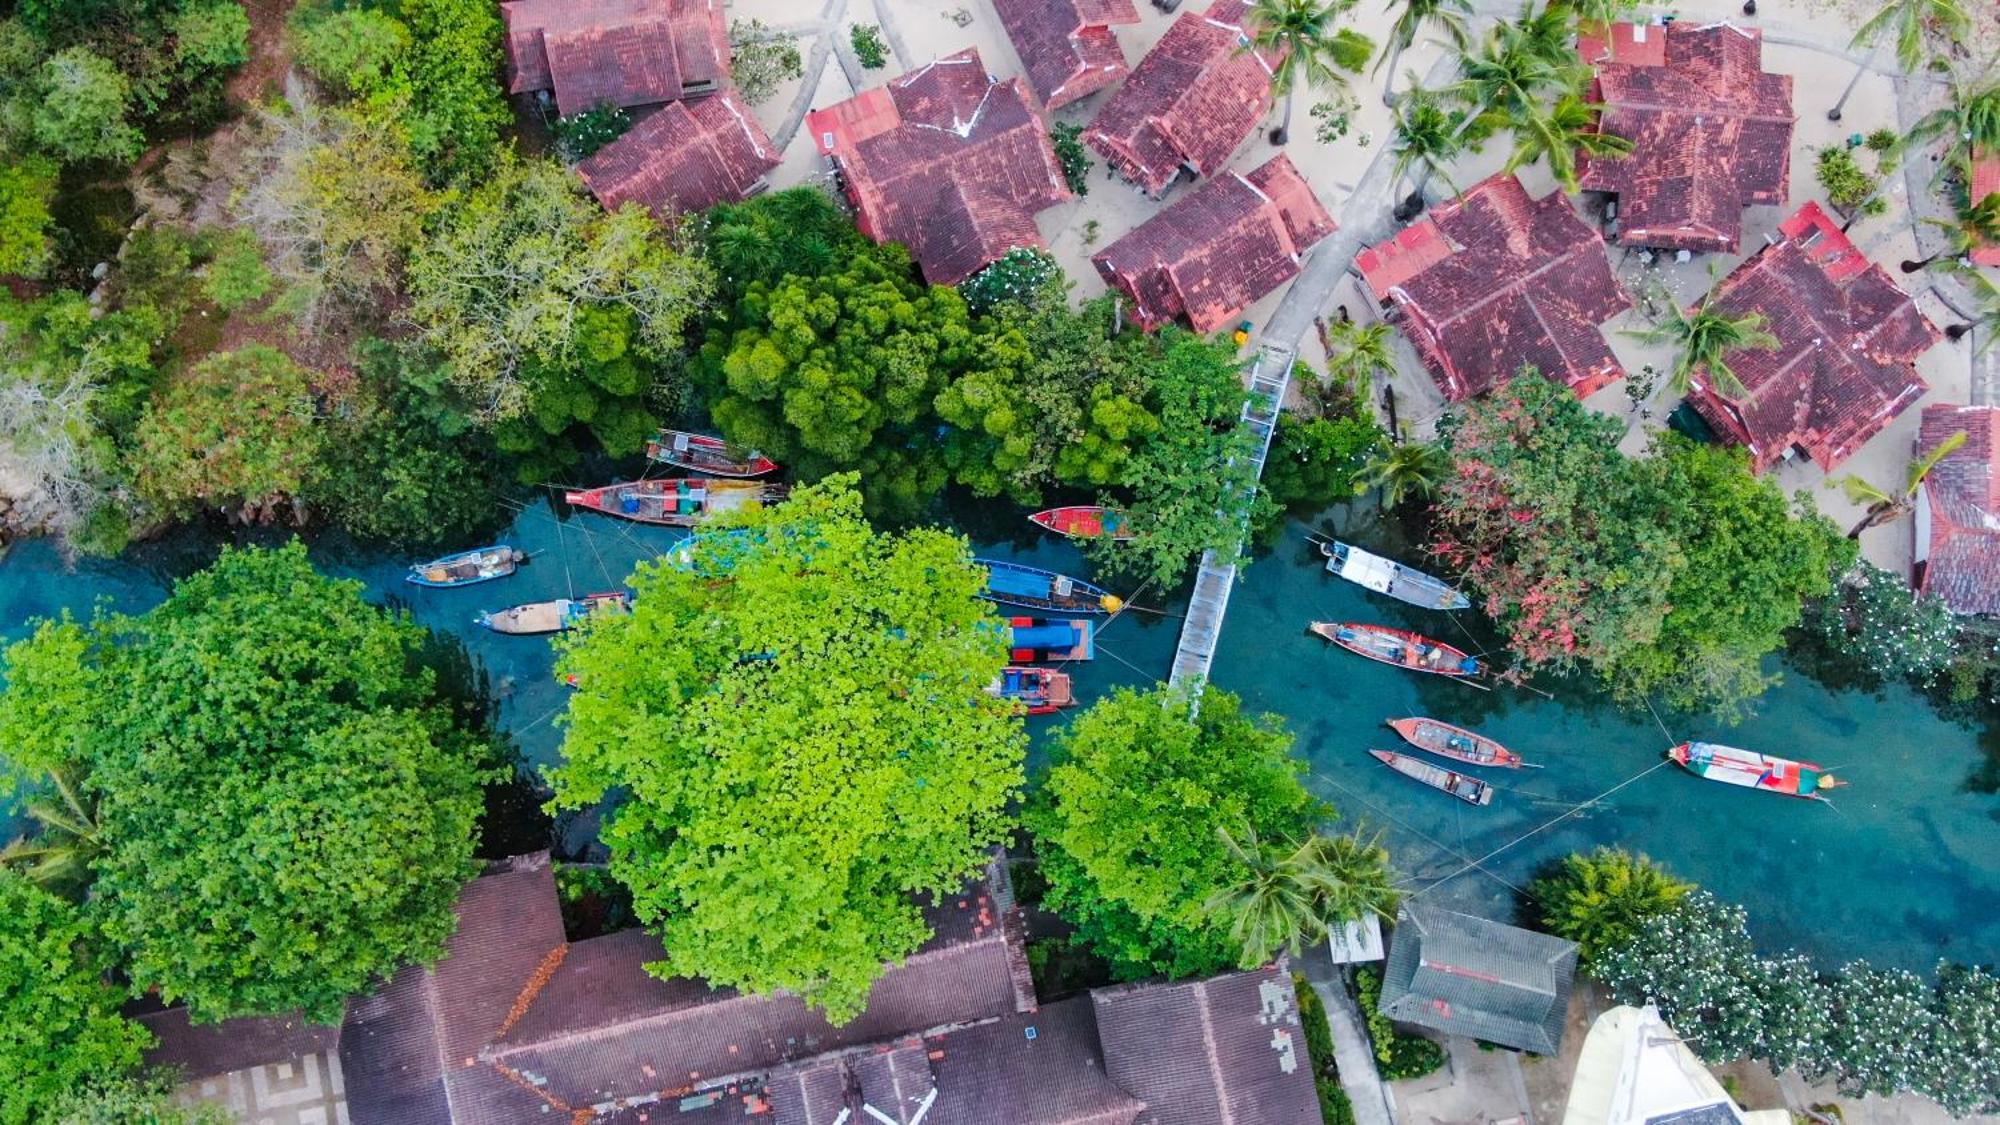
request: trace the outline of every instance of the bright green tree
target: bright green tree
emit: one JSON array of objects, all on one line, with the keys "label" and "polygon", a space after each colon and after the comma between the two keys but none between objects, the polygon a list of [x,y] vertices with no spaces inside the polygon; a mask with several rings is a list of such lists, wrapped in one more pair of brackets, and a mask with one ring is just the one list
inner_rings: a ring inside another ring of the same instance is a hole
[{"label": "bright green tree", "polygon": [[1580,957],[1587,966],[1606,951],[1627,942],[1654,919],[1672,908],[1693,886],[1675,879],[1646,856],[1604,846],[1590,853],[1575,853],[1565,857],[1532,883],[1527,892],[1543,929],[1578,944]]},{"label": "bright green tree", "polygon": [[407,85],[406,66],[413,44],[408,26],[387,12],[376,8],[356,7],[334,9],[302,4],[294,10],[287,29],[295,56],[309,73],[338,93],[363,97]]},{"label": "bright green tree", "polygon": [[1283,144],[1288,136],[1296,94],[1300,88],[1345,88],[1347,83],[1342,71],[1358,71],[1373,54],[1373,45],[1356,30],[1334,26],[1339,17],[1354,6],[1355,0],[1253,0],[1243,19],[1253,47],[1276,61],[1271,80],[1273,90],[1284,95],[1285,106],[1281,124],[1272,136],[1274,143]]},{"label": "bright green tree", "polygon": [[255,343],[235,351],[212,354],[170,381],[139,420],[131,466],[142,494],[166,511],[180,511],[199,504],[263,511],[302,495],[316,470],[323,439],[307,372],[282,352]]},{"label": "bright green tree", "polygon": [[1428,501],[1436,497],[1450,476],[1452,464],[1449,452],[1437,443],[1406,441],[1387,447],[1377,446],[1374,456],[1358,474],[1357,481],[1363,488],[1380,488],[1384,507],[1398,509],[1409,501]]},{"label": "bright green tree", "polygon": [[1740,398],[1749,393],[1727,360],[1736,352],[1747,350],[1776,350],[1780,345],[1778,338],[1768,331],[1765,316],[1755,311],[1733,316],[1715,307],[1713,296],[1707,297],[1690,312],[1682,310],[1676,302],[1667,301],[1668,319],[1655,327],[1628,333],[1646,342],[1672,344],[1677,352],[1668,387],[1677,395],[1686,395],[1696,374],[1705,373],[1713,380],[1716,391],[1725,397]]},{"label": "bright green tree", "polygon": [[1545,160],[1558,183],[1568,193],[1580,192],[1578,157],[1617,157],[1631,153],[1634,144],[1630,139],[1598,130],[1599,117],[1604,107],[1585,101],[1583,95],[1574,88],[1559,95],[1553,105],[1524,115],[1515,121],[1513,131],[1515,145],[1506,165],[1509,172]]},{"label": "bright green tree", "polygon": [[65,162],[101,160],[124,162],[136,158],[142,146],[141,132],[129,121],[130,84],[113,63],[85,47],[70,47],[51,56],[41,64],[33,94],[31,127],[34,140],[43,150]]},{"label": "bright green tree", "polygon": [[1196,710],[1189,699],[1164,686],[1145,693],[1122,689],[1101,700],[1056,733],[1052,764],[1025,817],[1049,886],[1043,904],[1077,925],[1081,937],[1123,978],[1206,976],[1240,963],[1244,942],[1231,934],[1234,918],[1208,908],[1210,901],[1240,885],[1245,868],[1224,840],[1301,838],[1332,814],[1299,783],[1300,765],[1289,754],[1291,738],[1273,719],[1243,716],[1235,696],[1209,687]]},{"label": "bright green tree", "polygon": [[494,171],[503,154],[502,133],[512,123],[501,80],[503,26],[498,6],[483,0],[402,0],[398,11],[412,42],[408,58],[410,98],[405,120],[411,144],[433,184],[477,184]]},{"label": "bright green tree", "polygon": [[1426,28],[1441,31],[1453,47],[1463,49],[1469,43],[1468,18],[1474,12],[1469,0],[1392,0],[1390,8],[1398,14],[1390,32],[1390,49],[1377,60],[1375,70],[1387,70],[1388,76],[1384,83],[1383,101],[1386,106],[1394,106],[1397,100],[1393,93],[1397,64],[1401,56]]},{"label": "bright green tree", "polygon": [[[278,550],[226,551],[212,567],[180,582],[166,602],[139,617],[108,617],[89,626],[49,625],[8,654],[6,694],[0,697],[0,756],[85,756],[103,851],[93,859],[92,897],[132,979],[205,1021],[303,1008],[311,1019],[336,1019],[346,998],[411,959],[435,959],[453,927],[458,887],[477,870],[471,855],[482,798],[484,745],[460,729],[435,694],[435,675],[419,662],[423,630],[360,599],[360,583],[322,578],[295,544]],[[39,736],[24,723],[32,715],[49,715],[48,732]],[[95,698],[86,714],[74,702],[79,686]],[[52,685],[53,673],[68,668],[69,682]]]},{"label": "bright green tree", "polygon": [[236,1125],[238,1117],[225,1106],[204,1101],[184,1106],[178,1102],[176,1075],[170,1068],[115,1077],[94,1074],[87,1082],[67,1090],[50,1104],[42,1119],[49,1125]]},{"label": "bright green tree", "polygon": [[1387,852],[1376,841],[1314,833],[1303,841],[1278,848],[1258,839],[1253,829],[1240,841],[1224,831],[1220,838],[1240,867],[1237,878],[1210,896],[1203,909],[1228,923],[1230,936],[1239,945],[1239,967],[1249,969],[1268,963],[1281,949],[1297,957],[1306,944],[1326,939],[1331,928],[1369,916],[1393,919],[1399,896],[1389,869]]},{"label": "bright green tree", "polygon": [[728,546],[727,580],[714,581],[698,547],[694,566],[643,565],[630,581],[637,594],[632,615],[600,622],[564,644],[559,670],[578,677],[565,740],[565,764],[550,774],[558,807],[589,807],[615,788],[629,796],[603,828],[613,873],[632,890],[635,911],[660,937],[669,957],[651,970],[666,978],[690,976],[752,992],[792,990],[842,1023],[858,1015],[884,963],[909,955],[930,936],[915,896],[957,893],[1007,831],[1006,807],[1021,786],[1026,737],[1011,705],[984,692],[1006,662],[1005,643],[964,540],[940,531],[880,534],[865,522],[849,476],[798,489],[785,503],[730,520],[742,533],[710,540]]},{"label": "bright green tree", "polygon": [[88,1081],[136,1067],[152,1036],[117,1012],[121,994],[104,980],[105,964],[90,926],[76,908],[9,871],[0,871],[0,1027],[0,1076],[0,1124],[21,1125],[46,1120],[41,1114],[62,1095]]},{"label": "bright green tree", "polygon": [[38,277],[48,265],[50,254],[48,232],[52,222],[50,206],[56,192],[56,167],[52,161],[35,156],[19,156],[0,164],[0,275]]},{"label": "bright green tree", "polygon": [[1353,412],[1337,417],[1298,418],[1289,413],[1281,416],[1261,482],[1273,505],[1305,517],[1337,502],[1353,498],[1362,488],[1361,475],[1384,440],[1383,431],[1370,419]]}]

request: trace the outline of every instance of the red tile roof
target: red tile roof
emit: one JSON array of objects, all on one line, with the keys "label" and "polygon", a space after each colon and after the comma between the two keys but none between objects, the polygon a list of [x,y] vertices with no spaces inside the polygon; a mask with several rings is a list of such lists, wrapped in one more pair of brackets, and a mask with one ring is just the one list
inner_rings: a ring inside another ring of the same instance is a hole
[{"label": "red tile roof", "polygon": [[1083,136],[1116,170],[1150,195],[1160,195],[1188,165],[1199,175],[1211,174],[1223,166],[1273,104],[1270,86],[1271,60],[1261,53],[1245,49],[1249,40],[1243,26],[1247,6],[1239,0],[1215,0],[1206,13],[1184,12],[1106,104]]},{"label": "red tile roof", "polygon": [[579,175],[608,211],[630,202],[642,203],[664,222],[679,214],[742,199],[762,182],[764,174],[779,163],[780,156],[755,118],[729,94],[663,106],[578,166]]},{"label": "red tile roof", "polygon": [[[1974,162],[1970,175],[1969,195],[1972,202],[1976,204],[1992,194],[2000,193],[2000,152],[1981,154]],[[1976,248],[1971,256],[1975,264],[1981,266],[2000,266],[2000,244],[1987,244]]]},{"label": "red tile roof", "polygon": [[507,29],[506,60],[507,92],[513,94],[552,89],[559,112],[568,115],[605,103],[626,107],[670,101],[712,91],[727,83],[729,52],[722,0],[508,0],[499,6]]},{"label": "red tile roof", "polygon": [[1750,394],[1743,400],[1725,399],[1698,377],[1689,400],[1718,433],[1748,448],[1756,471],[1770,467],[1796,445],[1829,471],[1919,398],[1928,387],[1915,371],[1914,360],[1939,340],[1939,333],[1889,275],[1859,252],[1816,202],[1809,202],[1781,225],[1774,241],[1725,277],[1712,300],[1716,308],[1733,316],[1758,311],[1781,344],[1775,351],[1747,349],[1727,360]]},{"label": "red tile roof", "polygon": [[1355,261],[1363,279],[1410,340],[1448,400],[1459,401],[1508,381],[1528,364],[1586,397],[1624,374],[1598,326],[1631,304],[1612,274],[1603,241],[1560,191],[1534,201],[1513,174],[1501,173],[1477,185],[1389,241],[1363,251]]},{"label": "red tile roof", "polygon": [[1959,431],[1967,434],[1965,443],[1939,461],[1921,487],[1915,524],[1916,588],[1940,596],[1954,612],[1969,614],[2000,614],[2000,470],[1995,463],[2000,454],[2000,408],[1937,404],[1924,408],[1915,447],[1917,456],[1928,454]]},{"label": "red tile roof", "polygon": [[1036,212],[1072,198],[1031,95],[1020,79],[997,83],[985,70],[977,49],[967,49],[806,117],[806,129],[841,173],[861,230],[878,241],[903,243],[932,283],[953,286],[1016,247],[1044,245],[1033,220]]},{"label": "red tile roof", "polygon": [[1137,23],[1139,18],[1133,0],[994,0],[994,9],[1020,57],[1027,80],[1046,108],[1052,111],[1109,86],[1129,72],[1111,25]]},{"label": "red tile roof", "polygon": [[1299,273],[1299,255],[1337,227],[1288,158],[1281,154],[1246,176],[1228,173],[1200,186],[1091,258],[1106,282],[1132,297],[1136,320],[1149,329],[1176,318],[1185,318],[1198,333],[1213,332],[1234,320],[1245,307]]},{"label": "red tile roof", "polygon": [[1741,240],[1741,209],[1752,204],[1781,204],[1786,198],[1793,122],[1791,77],[1762,71],[1760,32],[1722,23],[1705,26],[1615,24],[1609,44],[1600,36],[1580,40],[1584,60],[1598,66],[1594,99],[1605,106],[1599,130],[1633,140],[1635,150],[1620,158],[1584,158],[1581,182],[1585,188],[1619,195],[1619,243],[1695,251],[1738,251]]}]

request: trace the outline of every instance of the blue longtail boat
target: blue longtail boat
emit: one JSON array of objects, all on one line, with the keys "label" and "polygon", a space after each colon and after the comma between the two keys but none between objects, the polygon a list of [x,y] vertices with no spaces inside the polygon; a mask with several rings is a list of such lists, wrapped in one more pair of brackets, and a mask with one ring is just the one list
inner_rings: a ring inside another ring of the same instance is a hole
[{"label": "blue longtail boat", "polygon": [[1030,609],[1071,613],[1115,613],[1123,604],[1121,600],[1093,584],[1064,575],[1003,560],[975,559],[976,563],[986,569],[988,576],[984,596],[993,602]]}]

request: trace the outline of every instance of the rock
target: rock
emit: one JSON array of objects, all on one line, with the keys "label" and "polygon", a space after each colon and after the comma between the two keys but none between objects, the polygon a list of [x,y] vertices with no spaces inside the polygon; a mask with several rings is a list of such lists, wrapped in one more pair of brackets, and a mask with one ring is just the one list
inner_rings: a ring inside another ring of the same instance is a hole
[{"label": "rock", "polygon": [[89,276],[94,280],[101,281],[108,275],[110,268],[110,263],[107,261],[101,261],[94,266]]}]

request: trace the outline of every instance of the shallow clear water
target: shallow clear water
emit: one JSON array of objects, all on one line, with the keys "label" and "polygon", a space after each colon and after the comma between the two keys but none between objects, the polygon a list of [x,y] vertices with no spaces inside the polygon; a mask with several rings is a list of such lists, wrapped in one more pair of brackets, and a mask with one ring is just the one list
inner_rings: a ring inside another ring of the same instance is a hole
[{"label": "shallow clear water", "polygon": [[[1925,969],[1938,957],[1989,961],[2000,955],[2000,797],[1972,792],[1966,783],[1983,760],[1980,729],[1943,720],[1911,692],[1834,692],[1795,672],[1765,698],[1757,715],[1732,730],[1682,715],[1653,716],[1620,711],[1587,684],[1558,685],[1554,700],[1513,688],[1488,692],[1363,661],[1304,633],[1310,619],[1397,622],[1477,650],[1489,641],[1470,617],[1448,618],[1379,598],[1323,573],[1304,524],[1291,524],[1277,548],[1242,573],[1216,657],[1213,681],[1288,721],[1315,790],[1341,808],[1347,823],[1382,828],[1399,867],[1428,895],[1508,919],[1514,892],[1540,863],[1576,849],[1609,842],[1641,850],[1747,908],[1762,943],[1795,946],[1832,962],[1855,957]],[[315,561],[331,573],[363,579],[373,597],[408,607],[420,623],[457,634],[488,671],[503,722],[531,762],[550,763],[558,751],[566,690],[553,680],[547,639],[494,635],[472,624],[478,610],[619,587],[635,562],[667,549],[681,533],[583,514],[563,519],[538,501],[501,538],[534,556],[514,578],[458,590],[424,590],[402,582],[408,558],[353,551],[329,537],[314,546]],[[0,640],[23,635],[33,618],[68,610],[83,615],[100,599],[119,611],[141,610],[162,598],[171,579],[206,564],[215,547],[194,534],[138,548],[117,562],[81,562],[71,570],[46,543],[19,543],[0,565]],[[1500,790],[1492,807],[1471,808],[1392,773],[1364,753],[1397,745],[1384,720],[1419,713],[1482,730],[1546,769],[1486,772]],[[1705,737],[1825,763],[1853,782],[1828,806],[1705,782],[1659,762],[1670,741]],[[1179,601],[1148,591],[1128,610],[1101,631],[1095,662],[1070,666],[1084,702],[1118,685],[1148,686],[1166,673],[1177,638]],[[1013,513],[965,513],[979,552],[1082,575],[1088,571],[1074,547],[1036,534]],[[1386,536],[1366,508],[1337,512],[1363,544]],[[1561,814],[1628,781],[1575,816]],[[1039,734],[1061,719],[1030,720]]]}]

